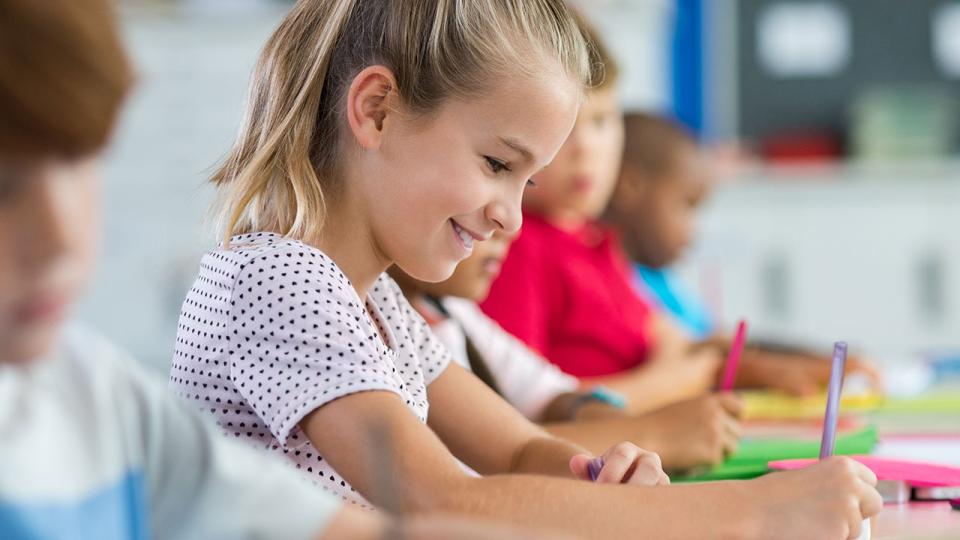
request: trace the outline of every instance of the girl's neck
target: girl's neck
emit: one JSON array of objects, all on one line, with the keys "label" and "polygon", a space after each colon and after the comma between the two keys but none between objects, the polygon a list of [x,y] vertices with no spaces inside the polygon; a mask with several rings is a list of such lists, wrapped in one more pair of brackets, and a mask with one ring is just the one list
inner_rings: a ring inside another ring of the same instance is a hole
[{"label": "girl's neck", "polygon": [[379,276],[385,272],[392,262],[379,246],[368,224],[357,217],[364,214],[339,197],[335,204],[330,204],[328,208],[337,210],[328,212],[324,222],[324,227],[318,238],[309,242],[329,256],[346,276],[361,299],[365,299]]},{"label": "girl's neck", "polygon": [[411,304],[424,299],[427,294],[418,281],[408,276],[401,270],[394,265],[388,272],[400,288],[404,295]]}]

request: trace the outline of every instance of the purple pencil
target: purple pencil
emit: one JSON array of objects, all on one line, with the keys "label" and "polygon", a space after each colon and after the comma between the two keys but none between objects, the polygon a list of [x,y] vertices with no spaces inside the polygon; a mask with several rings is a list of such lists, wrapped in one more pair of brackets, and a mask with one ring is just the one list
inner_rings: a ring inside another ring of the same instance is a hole
[{"label": "purple pencil", "polygon": [[592,482],[596,482],[599,475],[604,465],[603,457],[598,457],[588,462],[588,472]]},{"label": "purple pencil", "polygon": [[[831,456],[834,450],[840,400],[847,356],[847,342],[835,342],[834,350],[828,389],[826,409],[819,458],[823,460]],[[861,533],[856,540],[869,540],[872,536],[870,519],[864,519],[862,524]]]},{"label": "purple pencil", "polygon": [[835,343],[830,377],[828,387],[827,400],[821,444],[819,456],[821,460],[831,456],[834,450],[840,400],[847,353],[847,342],[842,342]]}]

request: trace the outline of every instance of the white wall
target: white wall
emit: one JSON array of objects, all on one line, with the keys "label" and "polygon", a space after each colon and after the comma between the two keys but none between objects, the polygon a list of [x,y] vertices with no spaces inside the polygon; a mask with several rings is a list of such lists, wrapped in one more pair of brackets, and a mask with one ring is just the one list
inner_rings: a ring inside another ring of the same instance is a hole
[{"label": "white wall", "polygon": [[743,175],[738,182],[720,189],[702,216],[699,243],[682,269],[689,282],[710,298],[729,327],[741,316],[749,318],[754,334],[827,343],[842,339],[879,355],[896,357],[938,349],[960,349],[960,196],[960,163],[943,163],[877,167],[847,166],[800,170],[754,170]]},{"label": "white wall", "polygon": [[672,32],[674,0],[574,0],[573,3],[584,11],[589,19],[597,28],[605,43],[620,65],[622,78],[620,84],[623,104],[629,110],[648,110],[665,111],[669,109],[671,97],[669,74],[670,42]]},{"label": "white wall", "polygon": [[228,150],[240,118],[249,73],[259,48],[279,19],[283,6],[250,4],[244,9],[203,10],[190,7],[139,9],[127,14],[125,25],[129,45],[141,76],[107,160],[105,244],[98,275],[79,312],[80,317],[150,364],[165,371],[172,356],[177,317],[183,297],[196,272],[200,254],[214,242],[203,222],[213,192],[205,183],[211,166]]}]

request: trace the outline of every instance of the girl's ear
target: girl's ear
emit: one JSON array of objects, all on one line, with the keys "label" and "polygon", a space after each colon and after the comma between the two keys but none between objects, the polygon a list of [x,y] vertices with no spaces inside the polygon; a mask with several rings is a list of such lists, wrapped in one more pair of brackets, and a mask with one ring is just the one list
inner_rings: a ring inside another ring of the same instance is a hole
[{"label": "girl's ear", "polygon": [[370,150],[380,148],[385,124],[396,112],[397,87],[396,80],[391,70],[384,66],[376,65],[365,68],[353,79],[347,95],[347,118],[352,134],[361,148]]}]

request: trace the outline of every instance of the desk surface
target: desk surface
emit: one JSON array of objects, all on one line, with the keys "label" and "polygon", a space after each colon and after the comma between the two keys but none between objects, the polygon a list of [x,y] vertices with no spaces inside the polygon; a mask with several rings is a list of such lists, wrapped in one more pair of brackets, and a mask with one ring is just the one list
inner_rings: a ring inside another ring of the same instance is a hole
[{"label": "desk surface", "polygon": [[885,505],[883,511],[877,516],[873,528],[873,539],[878,540],[956,540],[960,539],[960,511],[953,510],[947,502],[915,502],[910,504],[895,505],[891,504]]}]

